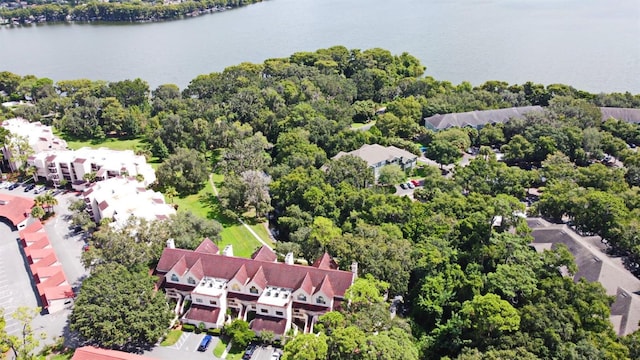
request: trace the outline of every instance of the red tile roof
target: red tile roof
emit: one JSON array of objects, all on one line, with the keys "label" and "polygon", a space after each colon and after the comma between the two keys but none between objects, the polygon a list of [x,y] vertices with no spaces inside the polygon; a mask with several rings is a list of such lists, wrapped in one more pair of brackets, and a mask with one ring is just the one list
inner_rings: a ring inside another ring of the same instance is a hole
[{"label": "red tile roof", "polygon": [[49,245],[49,241],[46,232],[38,232],[34,233],[28,233],[23,235],[25,236],[21,238],[23,247],[27,248],[36,249],[43,248]]},{"label": "red tile roof", "polygon": [[242,264],[240,268],[232,278],[233,279],[237,280],[239,283],[244,284],[246,285],[247,281],[249,278],[247,273],[246,268],[244,264]]},{"label": "red tile roof", "polygon": [[315,293],[317,293],[321,291],[326,295],[331,298],[334,297],[334,291],[329,278],[327,274],[322,281],[320,286],[317,288]]},{"label": "red tile roof", "polygon": [[247,274],[255,274],[261,266],[267,285],[286,288],[295,290],[308,274],[312,284],[317,290],[326,276],[330,281],[330,285],[334,297],[343,297],[346,290],[355,279],[353,273],[346,271],[319,268],[307,266],[274,262],[268,262],[255,259],[248,259],[239,257],[200,253],[189,250],[165,248],[155,270],[161,274],[167,273],[183,256],[185,260],[187,268],[193,265],[198,259],[202,259],[204,276],[223,279],[231,279],[239,273],[241,266],[245,266]]},{"label": "red tile roof", "polygon": [[194,265],[189,268],[189,272],[196,278],[198,282],[204,277],[204,272],[201,259],[198,259],[194,264]]},{"label": "red tile roof", "polygon": [[33,199],[5,194],[0,194],[0,216],[8,219],[15,226],[27,219],[34,204]]},{"label": "red tile roof", "polygon": [[286,319],[267,316],[258,315],[250,322],[250,328],[256,332],[265,331],[270,331],[277,335],[283,335],[285,331],[286,327]]},{"label": "red tile roof", "polygon": [[315,261],[312,265],[314,267],[322,269],[338,269],[338,265],[331,257],[326,251],[322,256]]},{"label": "red tile roof", "polygon": [[62,271],[62,266],[60,265],[52,265],[54,266],[36,268],[34,273],[33,274],[34,280],[37,284],[56,274],[57,273]]},{"label": "red tile roof", "polygon": [[205,238],[200,244],[194,251],[200,253],[213,254],[217,254],[219,253],[219,249],[217,245],[211,240],[209,238]]},{"label": "red tile roof", "polygon": [[275,252],[269,248],[267,246],[263,245],[251,255],[251,258],[255,260],[267,261],[268,262],[273,262],[277,260],[277,256]]},{"label": "red tile roof", "polygon": [[203,322],[213,323],[217,323],[220,312],[220,308],[214,307],[209,307],[197,305],[192,305],[191,307],[183,317],[183,318],[194,321]]},{"label": "red tile roof", "polygon": [[68,285],[66,277],[63,271],[59,271],[51,276],[45,279],[36,286],[39,293],[44,294],[45,289],[58,287],[60,285]]},{"label": "red tile roof", "polygon": [[84,346],[76,350],[71,360],[156,360],[153,358],[128,353],[119,351],[96,348],[97,347]]},{"label": "red tile roof", "polygon": [[69,285],[60,285],[58,286],[45,288],[43,292],[40,294],[42,301],[43,307],[47,308],[49,304],[48,303],[49,301],[56,300],[71,298],[75,297],[72,287]]},{"label": "red tile roof", "polygon": [[[183,276],[186,272],[188,268],[187,266],[186,257],[182,256],[173,266],[171,269],[172,271],[180,276]],[[196,261],[198,260],[200,259],[196,259]]]},{"label": "red tile roof", "polygon": [[308,295],[312,295],[313,293],[313,284],[311,280],[311,278],[307,272],[301,282],[297,285],[297,288],[304,290]]},{"label": "red tile roof", "polygon": [[[57,260],[54,250],[53,249],[49,247],[49,248],[38,249],[34,249],[30,250],[30,254],[28,256],[31,264],[35,264],[40,262],[44,260],[45,259],[50,258],[53,254],[54,262],[58,261]],[[46,266],[51,265],[50,263]]]},{"label": "red tile roof", "polygon": [[264,273],[263,267],[261,266],[260,266],[251,278],[251,282],[255,283],[257,285],[261,288],[263,289],[266,287],[268,282]]},{"label": "red tile roof", "polygon": [[36,220],[24,228],[20,231],[19,232],[21,238],[24,238],[24,234],[33,233],[37,232],[44,229],[43,224],[38,220]]}]

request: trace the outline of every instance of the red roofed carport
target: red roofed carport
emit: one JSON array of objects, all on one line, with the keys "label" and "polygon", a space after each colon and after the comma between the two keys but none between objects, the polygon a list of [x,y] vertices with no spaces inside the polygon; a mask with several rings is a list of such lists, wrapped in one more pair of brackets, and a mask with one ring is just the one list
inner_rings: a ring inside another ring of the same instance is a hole
[{"label": "red roofed carport", "polygon": [[14,227],[19,230],[26,226],[26,222],[30,215],[31,209],[34,205],[34,200],[29,198],[5,194],[0,194],[0,217],[3,217],[9,220]]}]

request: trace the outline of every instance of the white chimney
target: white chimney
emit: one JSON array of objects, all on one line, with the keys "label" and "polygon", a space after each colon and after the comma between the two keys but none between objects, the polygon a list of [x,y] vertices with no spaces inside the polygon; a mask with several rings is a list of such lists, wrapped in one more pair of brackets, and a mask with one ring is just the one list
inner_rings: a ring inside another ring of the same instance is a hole
[{"label": "white chimney", "polygon": [[222,255],[225,256],[232,257],[233,255],[233,249],[231,244],[230,244],[226,246],[225,247],[222,252]]},{"label": "white chimney", "polygon": [[355,274],[357,278],[358,272],[358,262],[354,261],[353,263],[352,261],[351,268],[351,272]]},{"label": "white chimney", "polygon": [[175,243],[174,239],[171,238],[166,241],[166,247],[170,249],[175,249]]},{"label": "white chimney", "polygon": [[284,261],[286,264],[293,265],[294,263],[294,257],[293,252],[288,252],[290,253],[287,253],[284,259]]}]

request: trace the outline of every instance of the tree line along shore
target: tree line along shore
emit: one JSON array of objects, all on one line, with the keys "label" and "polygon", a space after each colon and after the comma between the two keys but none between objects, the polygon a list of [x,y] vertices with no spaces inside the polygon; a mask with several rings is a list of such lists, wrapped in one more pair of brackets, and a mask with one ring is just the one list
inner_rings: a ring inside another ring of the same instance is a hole
[{"label": "tree line along shore", "polygon": [[150,1],[134,2],[86,2],[82,1],[65,3],[51,2],[28,4],[24,5],[16,3],[1,3],[0,8],[0,25],[22,25],[34,23],[57,22],[91,22],[95,21],[110,22],[151,22],[168,20],[201,15],[209,13],[218,12],[259,2],[263,0],[188,0],[186,1],[169,1],[162,3],[158,3]]}]

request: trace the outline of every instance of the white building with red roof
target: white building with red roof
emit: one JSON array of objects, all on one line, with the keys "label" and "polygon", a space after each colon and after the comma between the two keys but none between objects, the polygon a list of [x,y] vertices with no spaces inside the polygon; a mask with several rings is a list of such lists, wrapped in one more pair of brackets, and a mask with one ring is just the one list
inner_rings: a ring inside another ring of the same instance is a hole
[{"label": "white building with red roof", "polygon": [[191,300],[191,306],[182,317],[182,322],[199,326],[202,322],[206,328],[221,328],[224,324],[228,310],[234,316],[250,321],[250,328],[256,332],[271,331],[279,338],[294,326],[304,332],[310,332],[319,316],[329,311],[337,309],[344,300],[345,291],[354,283],[357,274],[352,271],[339,270],[335,262],[325,253],[313,266],[293,265],[293,257],[288,255],[283,262],[278,262],[276,254],[265,246],[257,250],[250,259],[233,256],[229,248],[222,251],[209,239],[205,239],[195,250],[175,249],[170,240],[156,267],[156,273],[159,277],[159,285],[165,290],[168,297],[178,301],[179,306],[186,300]]},{"label": "white building with red roof", "polygon": [[84,190],[89,184],[84,178],[85,174],[95,173],[97,181],[105,180],[120,176],[140,176],[143,184],[147,186],[156,181],[155,171],[142,155],[137,155],[131,150],[114,150],[106,148],[94,149],[87,147],[75,150],[43,151],[35,154],[28,159],[29,165],[36,167],[38,178],[52,181],[57,185],[63,178],[77,190]]},{"label": "white building with red roof", "polygon": [[[2,121],[1,126],[8,130],[11,134],[26,139],[35,154],[45,151],[67,149],[67,143],[53,134],[52,128],[39,122],[31,122],[22,118],[15,118]],[[6,144],[2,149],[4,157],[7,160],[12,171],[18,170],[22,164],[15,157],[13,153],[16,150],[10,144]]]},{"label": "white building with red roof", "polygon": [[129,353],[120,351],[105,349],[89,346],[85,346],[76,349],[73,356],[70,360],[156,360],[153,358]]},{"label": "white building with red roof", "polygon": [[31,209],[34,205],[34,199],[6,194],[0,194],[0,217],[6,217],[17,229],[21,229],[25,227],[30,216]]},{"label": "white building with red roof", "polygon": [[116,224],[122,225],[126,224],[130,217],[143,218],[150,221],[167,219],[172,215],[176,214],[175,208],[171,205],[165,203],[163,194],[146,188],[144,183],[137,180],[133,177],[124,177],[120,176],[101,181],[92,184],[83,193],[83,197],[87,206],[87,210],[94,220],[97,222],[104,218],[112,218]]}]

